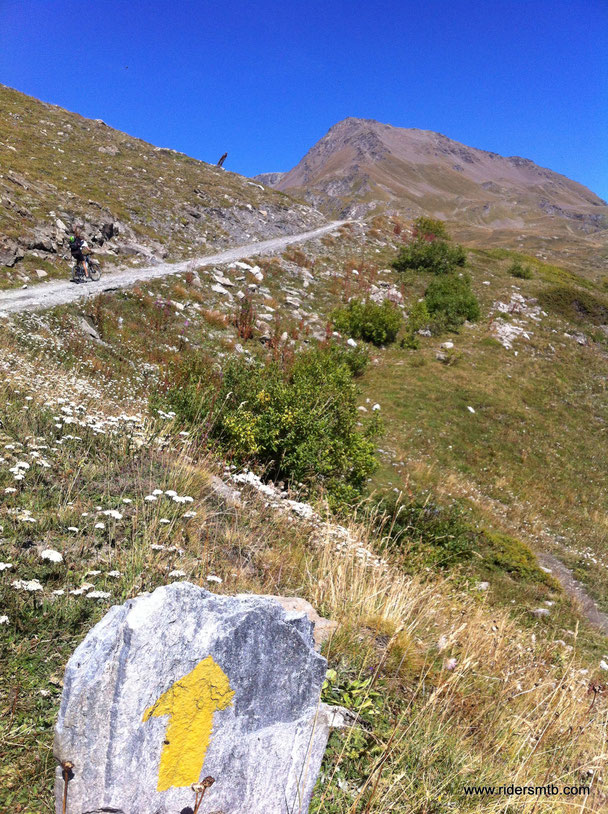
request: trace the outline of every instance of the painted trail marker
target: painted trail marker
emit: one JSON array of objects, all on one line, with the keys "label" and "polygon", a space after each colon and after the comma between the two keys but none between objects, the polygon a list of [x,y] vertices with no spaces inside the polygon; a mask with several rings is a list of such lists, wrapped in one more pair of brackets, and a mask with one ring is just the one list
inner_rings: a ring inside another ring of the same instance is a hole
[{"label": "painted trail marker", "polygon": [[197,665],[189,674],[178,680],[151,706],[145,712],[143,718],[144,723],[152,717],[169,716],[159,767],[157,790],[164,791],[173,786],[179,787],[190,786],[199,781],[212,730],[214,711],[226,708],[232,701],[235,692],[230,687],[228,677],[209,655]]},{"label": "painted trail marker", "polygon": [[[311,623],[304,612],[285,610],[273,599],[255,596],[218,596],[188,583],[175,583],[111,609],[78,647],[67,665],[53,751],[59,763],[73,763],[67,797],[67,814],[185,814],[194,807],[193,785],[210,776],[214,781],[206,791],[198,814],[306,814],[327,741],[329,715],[319,700],[327,663],[314,649]],[[65,779],[60,764],[56,776],[56,811],[61,813]]]}]

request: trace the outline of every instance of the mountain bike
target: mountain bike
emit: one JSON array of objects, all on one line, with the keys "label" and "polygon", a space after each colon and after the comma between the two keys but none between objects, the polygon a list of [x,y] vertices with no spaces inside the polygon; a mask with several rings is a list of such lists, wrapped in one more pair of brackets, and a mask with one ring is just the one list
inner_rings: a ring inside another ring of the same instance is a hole
[{"label": "mountain bike", "polygon": [[[89,279],[92,281],[98,281],[101,276],[101,269],[99,263],[89,256],[85,256],[82,261],[77,261],[73,268],[72,275],[72,280],[78,283],[85,282]],[[89,273],[89,277],[87,278],[85,268],[85,263]]]}]

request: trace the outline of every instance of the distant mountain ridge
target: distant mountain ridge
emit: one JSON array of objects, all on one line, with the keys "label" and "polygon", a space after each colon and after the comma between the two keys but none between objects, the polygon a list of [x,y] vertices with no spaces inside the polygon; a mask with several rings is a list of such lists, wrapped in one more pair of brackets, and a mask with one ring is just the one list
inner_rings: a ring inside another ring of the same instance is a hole
[{"label": "distant mountain ridge", "polygon": [[267,181],[275,188],[302,197],[332,215],[359,216],[381,208],[401,211],[411,215],[425,213],[474,228],[477,234],[488,230],[513,236],[513,232],[555,240],[598,236],[608,228],[608,204],[579,182],[518,156],[507,157],[465,145],[433,131],[399,128],[370,119],[346,118],[333,126],[290,171],[273,179],[271,174],[266,174]]}]

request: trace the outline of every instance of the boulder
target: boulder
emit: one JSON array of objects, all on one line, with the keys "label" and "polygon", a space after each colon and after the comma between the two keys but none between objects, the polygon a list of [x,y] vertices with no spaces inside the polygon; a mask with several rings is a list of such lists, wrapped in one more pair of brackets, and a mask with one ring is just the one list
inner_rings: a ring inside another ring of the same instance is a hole
[{"label": "boulder", "polygon": [[55,253],[58,249],[56,244],[57,238],[55,231],[45,227],[39,227],[35,228],[31,237],[28,242],[28,249],[36,249],[51,253]]},{"label": "boulder", "polygon": [[182,814],[195,808],[194,784],[208,783],[198,814],[284,814],[295,811],[306,814],[328,738],[331,712],[320,703],[320,692],[327,662],[314,650],[313,626],[304,610],[286,610],[272,598],[249,595],[234,597],[217,595],[185,582],[168,585],[112,608],[79,645],[67,665],[53,751],[59,763],[56,774],[56,811],[61,813],[65,780],[67,776],[67,814],[99,814],[110,811],[120,814]]},{"label": "boulder", "polygon": [[11,267],[24,257],[24,252],[16,241],[5,239],[0,239],[0,266],[4,266]]},{"label": "boulder", "polygon": [[120,232],[117,226],[114,222],[107,222],[103,223],[100,229],[101,234],[104,240],[110,240]]}]

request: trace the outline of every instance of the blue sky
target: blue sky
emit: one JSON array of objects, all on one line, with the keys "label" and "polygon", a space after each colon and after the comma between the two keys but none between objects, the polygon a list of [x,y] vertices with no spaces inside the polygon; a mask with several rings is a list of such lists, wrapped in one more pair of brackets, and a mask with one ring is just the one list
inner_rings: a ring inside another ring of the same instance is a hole
[{"label": "blue sky", "polygon": [[400,126],[435,130],[466,144],[508,155],[521,155],[576,179],[608,200],[608,0],[381,0],[374,2],[313,0],[208,2],[189,0],[0,0],[0,82],[106,123],[158,145],[172,147],[212,163],[227,149],[227,168],[245,174],[290,169],[332,124],[348,115],[370,118]]}]

